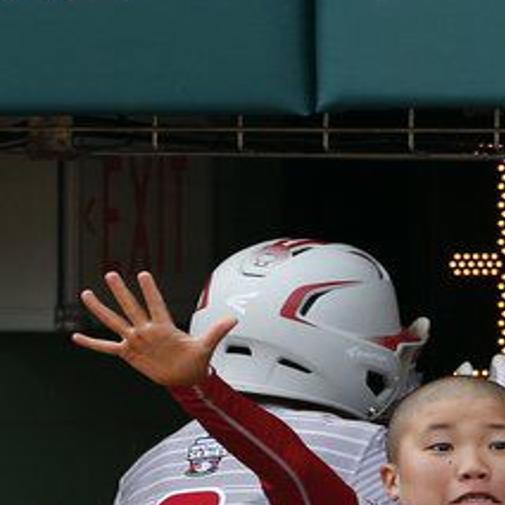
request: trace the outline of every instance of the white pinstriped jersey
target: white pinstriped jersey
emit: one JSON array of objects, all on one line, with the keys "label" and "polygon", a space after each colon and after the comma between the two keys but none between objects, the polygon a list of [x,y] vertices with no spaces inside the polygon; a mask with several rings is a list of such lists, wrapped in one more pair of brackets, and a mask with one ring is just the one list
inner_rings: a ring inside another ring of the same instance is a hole
[{"label": "white pinstriped jersey", "polygon": [[[120,480],[115,505],[266,505],[268,502],[254,473],[237,460],[204,431],[198,422],[193,421],[155,446],[141,457]],[[368,500],[378,505],[392,505],[392,501],[385,494],[380,479],[379,468],[385,461],[385,428],[368,422],[345,420],[332,414],[316,411],[303,411],[268,405],[267,409],[285,422],[301,437],[304,442],[332,468],[355,490],[362,500]]]}]

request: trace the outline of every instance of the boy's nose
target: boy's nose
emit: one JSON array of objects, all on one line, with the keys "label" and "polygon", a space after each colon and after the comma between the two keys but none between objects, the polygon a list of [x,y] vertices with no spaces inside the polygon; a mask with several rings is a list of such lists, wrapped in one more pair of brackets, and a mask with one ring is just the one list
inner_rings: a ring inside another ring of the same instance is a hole
[{"label": "boy's nose", "polygon": [[459,480],[486,480],[490,474],[489,469],[485,461],[476,454],[466,454],[462,461],[460,463],[458,469],[458,476]]}]

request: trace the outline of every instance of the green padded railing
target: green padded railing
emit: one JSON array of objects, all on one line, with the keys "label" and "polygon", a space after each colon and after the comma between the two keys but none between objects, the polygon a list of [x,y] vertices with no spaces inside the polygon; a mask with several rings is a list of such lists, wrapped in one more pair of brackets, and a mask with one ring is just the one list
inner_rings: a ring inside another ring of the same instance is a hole
[{"label": "green padded railing", "polygon": [[450,106],[501,106],[505,101],[505,71],[502,67],[504,3],[500,0],[477,2],[473,0],[83,0],[0,0],[0,114],[67,113],[78,114],[131,113],[234,114],[307,114],[344,108]]},{"label": "green padded railing", "polygon": [[504,47],[503,24],[505,17],[505,3],[500,0],[477,2],[473,0],[316,0],[317,108],[321,112],[343,107],[427,106],[501,105],[505,103],[505,66],[501,63]]},{"label": "green padded railing", "polygon": [[6,0],[1,0],[0,8],[0,114],[44,112],[96,113],[165,112],[198,113],[278,113],[305,114],[313,109],[313,47],[306,42],[314,37],[311,3],[307,0]]}]

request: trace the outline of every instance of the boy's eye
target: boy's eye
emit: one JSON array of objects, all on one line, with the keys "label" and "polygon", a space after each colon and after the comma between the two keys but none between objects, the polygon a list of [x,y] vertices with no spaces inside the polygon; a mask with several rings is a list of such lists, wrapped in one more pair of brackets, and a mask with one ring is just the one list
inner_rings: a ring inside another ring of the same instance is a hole
[{"label": "boy's eye", "polygon": [[494,441],[490,443],[490,448],[496,450],[505,450],[505,440],[500,440],[498,441]]},{"label": "boy's eye", "polygon": [[451,451],[453,447],[452,444],[445,442],[440,442],[438,443],[434,443],[427,447],[428,450],[435,452],[443,453],[446,452]]}]

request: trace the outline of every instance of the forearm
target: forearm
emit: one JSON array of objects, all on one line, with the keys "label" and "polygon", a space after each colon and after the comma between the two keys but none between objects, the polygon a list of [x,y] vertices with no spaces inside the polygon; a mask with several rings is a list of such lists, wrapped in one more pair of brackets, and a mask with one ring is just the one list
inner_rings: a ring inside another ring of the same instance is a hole
[{"label": "forearm", "polygon": [[195,417],[214,437],[239,459],[257,474],[272,505],[313,505],[333,505],[338,501],[339,505],[353,505],[357,503],[354,492],[321,460],[303,444],[301,440],[285,423],[227,385],[214,373],[206,380],[197,386],[172,388],[170,391],[188,413]]}]

